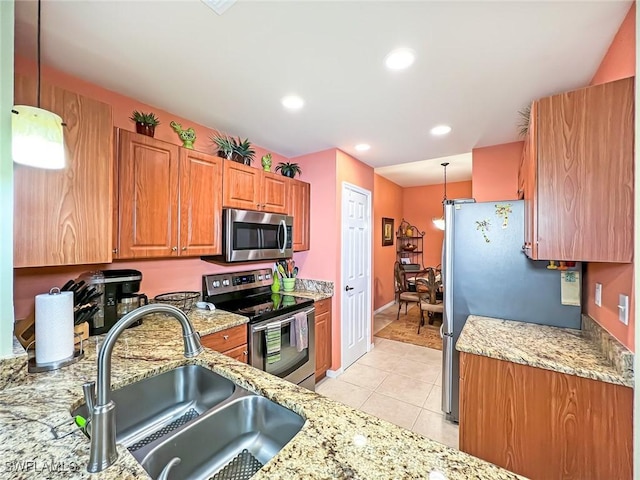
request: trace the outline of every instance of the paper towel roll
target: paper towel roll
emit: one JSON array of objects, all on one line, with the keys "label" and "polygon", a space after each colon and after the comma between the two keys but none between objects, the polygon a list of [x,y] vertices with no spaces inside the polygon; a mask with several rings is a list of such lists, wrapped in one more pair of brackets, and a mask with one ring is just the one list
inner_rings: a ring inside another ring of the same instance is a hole
[{"label": "paper towel roll", "polygon": [[44,364],[68,359],[74,356],[74,322],[73,307],[74,299],[73,292],[61,292],[56,287],[49,292],[51,293],[35,295],[35,340],[36,364]]}]

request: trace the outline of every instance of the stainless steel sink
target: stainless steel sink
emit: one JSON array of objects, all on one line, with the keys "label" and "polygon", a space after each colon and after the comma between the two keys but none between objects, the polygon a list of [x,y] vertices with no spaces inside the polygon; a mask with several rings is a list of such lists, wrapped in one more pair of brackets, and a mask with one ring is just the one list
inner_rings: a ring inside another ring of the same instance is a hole
[{"label": "stainless steel sink", "polygon": [[247,470],[252,467],[254,472],[276,455],[296,434],[302,427],[304,420],[297,414],[263,397],[247,394],[212,410],[158,444],[146,446],[141,464],[154,480],[164,473],[162,478],[191,480],[215,478],[248,478],[253,474],[243,477],[221,476],[235,468]]},{"label": "stainless steel sink", "polygon": [[[112,392],[112,398],[116,405],[116,441],[128,447],[132,452],[156,440],[178,428],[232,396],[237,388],[233,382],[205,368],[195,365],[186,365],[134,383]],[[88,413],[85,403],[72,412],[72,415],[80,415],[88,419]]]}]

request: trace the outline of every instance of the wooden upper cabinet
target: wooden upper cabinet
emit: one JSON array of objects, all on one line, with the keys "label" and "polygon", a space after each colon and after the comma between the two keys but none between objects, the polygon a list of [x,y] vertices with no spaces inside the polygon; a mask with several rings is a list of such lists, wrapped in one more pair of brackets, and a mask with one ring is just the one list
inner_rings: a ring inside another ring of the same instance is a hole
[{"label": "wooden upper cabinet", "polygon": [[528,132],[523,151],[522,176],[522,183],[524,203],[525,204],[524,213],[525,224],[524,227],[524,234],[525,242],[523,248],[527,255],[532,258],[537,258],[537,183],[537,150],[536,146],[537,142],[537,102],[533,102],[531,106],[529,126]]},{"label": "wooden upper cabinet", "polygon": [[532,135],[536,152],[532,157],[535,170],[533,177],[534,185],[525,186],[533,200],[532,237],[538,251],[532,250],[530,256],[537,259],[606,262],[631,262],[633,250],[633,160],[634,138],[634,78],[628,78],[541,99],[537,103],[535,130]]},{"label": "wooden upper cabinet", "polygon": [[178,191],[179,147],[153,138],[124,130],[119,130],[119,179],[119,235],[118,258],[144,258],[178,256]]},{"label": "wooden upper cabinet", "polygon": [[259,210],[261,171],[255,168],[235,162],[226,159],[223,163],[223,206],[229,208],[238,208],[248,210]]},{"label": "wooden upper cabinet", "polygon": [[199,152],[124,130],[118,130],[118,202],[117,229],[118,233],[117,258],[143,258],[212,255],[221,254],[222,158]]},{"label": "wooden upper cabinet", "polygon": [[[18,165],[14,165],[14,267],[22,267],[109,263],[112,259],[112,186],[113,182],[112,123],[112,111],[109,105],[42,82],[41,87],[41,107],[59,115],[65,123],[64,134],[67,156],[65,170],[47,170]],[[16,75],[14,98],[17,105],[36,105],[36,82],[34,78]]]},{"label": "wooden upper cabinet", "polygon": [[180,230],[179,235],[180,255],[216,255],[222,253],[221,242],[222,176],[222,166],[223,160],[219,157],[181,148],[180,153],[180,167],[179,171],[180,183]]},{"label": "wooden upper cabinet", "polygon": [[228,160],[224,160],[223,165],[223,207],[285,214],[287,210],[287,203],[289,179],[282,176]]},{"label": "wooden upper cabinet", "polygon": [[287,214],[293,216],[294,221],[293,226],[293,247],[294,251],[302,251],[310,249],[310,184],[297,180],[290,180],[289,185],[290,192],[288,196],[288,201]]},{"label": "wooden upper cabinet", "polygon": [[262,171],[261,173],[262,179],[260,204],[261,202],[260,210],[269,212],[286,214],[287,210],[287,198],[289,195],[289,179],[281,175]]}]

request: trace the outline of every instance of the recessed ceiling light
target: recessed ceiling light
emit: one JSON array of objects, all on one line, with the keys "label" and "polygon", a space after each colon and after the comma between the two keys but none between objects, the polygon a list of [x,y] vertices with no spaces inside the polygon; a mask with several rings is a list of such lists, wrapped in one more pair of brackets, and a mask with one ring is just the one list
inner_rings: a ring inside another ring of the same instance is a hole
[{"label": "recessed ceiling light", "polygon": [[363,152],[368,150],[371,148],[369,144],[362,143],[355,146],[355,150]]},{"label": "recessed ceiling light", "polygon": [[301,109],[304,105],[304,100],[300,97],[296,95],[289,95],[284,97],[281,101],[283,106],[288,109],[292,110],[296,110]]},{"label": "recessed ceiling light", "polygon": [[399,48],[389,53],[385,58],[385,64],[389,69],[394,70],[402,70],[407,68],[413,64],[415,59],[415,54],[411,49],[405,48]]},{"label": "recessed ceiling light", "polygon": [[447,125],[440,125],[433,127],[429,132],[433,135],[440,136],[445,135],[451,132],[451,127]]}]

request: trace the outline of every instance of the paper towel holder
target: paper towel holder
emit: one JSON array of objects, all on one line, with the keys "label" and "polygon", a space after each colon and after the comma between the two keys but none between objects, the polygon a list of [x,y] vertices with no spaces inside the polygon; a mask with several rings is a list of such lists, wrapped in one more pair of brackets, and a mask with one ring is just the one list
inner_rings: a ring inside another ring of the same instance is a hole
[{"label": "paper towel holder", "polygon": [[84,348],[81,334],[75,332],[74,337],[80,337],[79,349],[74,349],[74,353],[72,357],[54,362],[42,363],[37,363],[35,355],[35,340],[28,345],[26,349],[27,354],[29,354],[29,348],[34,345],[34,351],[33,356],[29,356],[28,365],[28,373],[37,373],[46,372],[59,369],[75,363],[84,358]]}]

